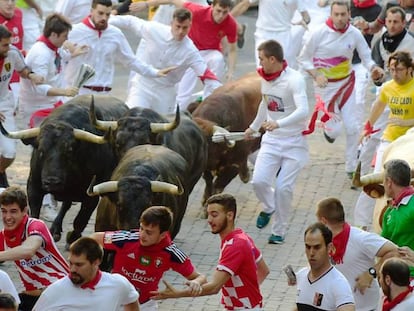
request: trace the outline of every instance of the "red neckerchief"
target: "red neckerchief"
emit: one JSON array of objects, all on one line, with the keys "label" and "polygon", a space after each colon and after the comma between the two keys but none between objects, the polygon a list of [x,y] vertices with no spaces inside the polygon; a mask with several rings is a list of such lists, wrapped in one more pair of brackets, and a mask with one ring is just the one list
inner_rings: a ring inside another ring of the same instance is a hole
[{"label": "red neckerchief", "polygon": [[56,69],[58,73],[61,72],[61,57],[58,51],[58,47],[55,46],[49,39],[42,35],[36,40],[42,42],[51,50],[54,51],[55,55],[55,63]]},{"label": "red neckerchief", "polygon": [[349,238],[350,234],[350,228],[351,228],[349,224],[345,222],[343,226],[343,230],[333,238],[333,244],[335,248],[335,250],[330,253],[330,254],[332,258],[336,264],[340,264],[343,263],[343,259]]},{"label": "red neckerchief", "polygon": [[403,198],[407,196],[412,195],[414,194],[414,188],[411,186],[410,186],[403,188],[403,189],[398,196],[398,197],[392,200],[392,205],[393,207],[397,207],[400,203]]},{"label": "red neckerchief", "polygon": [[203,75],[199,77],[202,82],[204,82],[205,79],[216,80],[218,81],[218,79],[214,73],[208,68],[207,67]]},{"label": "red neckerchief", "polygon": [[360,2],[359,0],[353,0],[355,7],[360,8],[368,8],[373,6],[376,5],[377,1],[375,0],[368,0]]},{"label": "red neckerchief", "polygon": [[347,24],[345,27],[346,28],[341,29],[337,29],[334,24],[332,19],[329,17],[326,21],[326,25],[333,30],[337,32],[344,33],[346,32],[349,27],[349,21]]},{"label": "red neckerchief", "polygon": [[287,68],[287,64],[286,60],[283,60],[283,66],[282,70],[276,72],[271,74],[266,74],[261,66],[259,69],[258,67],[257,71],[260,76],[267,81],[271,81],[274,80],[280,76],[283,71]]},{"label": "red neckerchief", "polygon": [[102,276],[102,273],[99,269],[95,277],[90,281],[80,286],[82,289],[86,289],[88,288],[94,291],[96,286],[100,280]]},{"label": "red neckerchief", "polygon": [[85,17],[82,21],[86,26],[92,29],[97,31],[98,33],[98,37],[100,38],[102,34],[102,30],[101,30],[96,29],[96,27],[93,23],[90,18],[92,16],[88,15],[90,16]]},{"label": "red neckerchief", "polygon": [[3,229],[6,245],[11,248],[21,245],[25,229],[29,217],[26,213],[26,215],[24,215],[22,220],[20,224],[13,230],[5,230]]},{"label": "red neckerchief", "polygon": [[388,296],[384,298],[383,306],[382,310],[385,311],[389,311],[391,310],[406,298],[406,296],[410,294],[413,290],[413,287],[409,286],[408,289],[400,294],[391,301],[388,300]]}]

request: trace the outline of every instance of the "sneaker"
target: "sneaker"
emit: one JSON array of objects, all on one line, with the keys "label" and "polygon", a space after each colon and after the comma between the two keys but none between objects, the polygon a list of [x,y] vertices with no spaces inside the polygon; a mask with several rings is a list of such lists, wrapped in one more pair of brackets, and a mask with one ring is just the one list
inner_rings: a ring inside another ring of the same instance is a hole
[{"label": "sneaker", "polygon": [[247,24],[243,24],[241,25],[242,31],[239,33],[238,34],[237,45],[239,49],[243,48],[245,40],[245,33],[247,26]]},{"label": "sneaker", "polygon": [[57,215],[57,207],[52,206],[49,204],[45,204],[44,206],[43,204],[41,209],[42,215],[42,219],[46,221],[53,222],[55,219]]},{"label": "sneaker", "polygon": [[284,242],[284,237],[277,235],[273,235],[273,234],[269,237],[268,242],[270,244],[283,244]]},{"label": "sneaker", "polygon": [[5,188],[9,187],[9,185],[7,177],[6,172],[2,172],[4,173],[0,173],[0,187]]},{"label": "sneaker", "polygon": [[259,216],[257,217],[256,226],[257,228],[261,229],[265,227],[269,222],[272,214],[270,213],[260,212]]},{"label": "sneaker", "polygon": [[335,139],[328,136],[325,131],[323,133],[326,140],[330,143],[334,143]]}]

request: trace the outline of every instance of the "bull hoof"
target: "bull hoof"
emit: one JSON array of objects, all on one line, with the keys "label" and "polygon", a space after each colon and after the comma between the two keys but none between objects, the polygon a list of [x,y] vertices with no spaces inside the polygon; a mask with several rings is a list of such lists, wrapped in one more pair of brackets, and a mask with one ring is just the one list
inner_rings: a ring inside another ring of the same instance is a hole
[{"label": "bull hoof", "polygon": [[61,240],[61,234],[59,233],[54,233],[53,235],[53,239],[56,243],[57,242]]},{"label": "bull hoof", "polygon": [[73,231],[69,231],[66,236],[66,241],[67,245],[69,245],[75,241],[82,236],[80,235],[82,234],[76,233]]}]

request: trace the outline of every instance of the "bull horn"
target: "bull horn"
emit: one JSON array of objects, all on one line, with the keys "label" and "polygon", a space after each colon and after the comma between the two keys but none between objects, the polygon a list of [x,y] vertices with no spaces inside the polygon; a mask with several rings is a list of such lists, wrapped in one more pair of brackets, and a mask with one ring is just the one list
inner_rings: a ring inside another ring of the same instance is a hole
[{"label": "bull horn", "polygon": [[360,174],[361,168],[361,162],[359,162],[353,177],[352,183],[354,187],[359,187],[369,185],[367,184],[381,183],[383,182],[384,174],[383,172],[377,173],[368,174],[361,177],[361,172]]},{"label": "bull horn", "polygon": [[102,195],[106,193],[114,192],[118,191],[118,181],[109,181],[98,184],[94,186],[93,185],[95,178],[95,176],[88,188],[87,191],[88,196],[93,196]]},{"label": "bull horn", "polygon": [[[217,133],[222,133],[224,134],[231,133],[226,129],[217,125],[214,125],[213,128],[213,135]],[[237,141],[231,140],[229,140],[225,138],[224,137],[227,147],[232,148],[235,146],[236,142]]]},{"label": "bull horn", "polygon": [[162,132],[171,131],[173,130],[179,125],[180,121],[180,112],[178,104],[176,110],[175,118],[172,122],[164,123],[151,123],[150,126],[152,133],[158,133]]},{"label": "bull horn", "polygon": [[109,129],[116,130],[118,126],[118,125],[117,121],[108,121],[98,120],[96,116],[96,114],[94,102],[94,96],[92,95],[91,103],[89,112],[89,116],[91,124],[93,124],[96,128],[100,130],[104,130],[104,131]]},{"label": "bull horn", "polygon": [[111,130],[109,127],[109,131],[104,135],[106,136],[99,136],[94,134],[87,131],[82,130],[78,129],[74,129],[73,131],[75,138],[81,140],[97,144],[103,144],[108,142],[108,139],[110,135]]},{"label": "bull horn", "polygon": [[5,129],[2,122],[0,122],[0,130],[3,135],[8,138],[13,139],[25,139],[37,137],[40,131],[40,130],[38,127],[29,129],[21,130],[22,131],[9,132]]},{"label": "bull horn", "polygon": [[179,187],[173,184],[165,182],[155,181],[151,181],[151,188],[152,192],[161,192],[168,193],[174,195],[180,195],[183,193],[183,189],[180,187],[182,189],[179,189]]}]

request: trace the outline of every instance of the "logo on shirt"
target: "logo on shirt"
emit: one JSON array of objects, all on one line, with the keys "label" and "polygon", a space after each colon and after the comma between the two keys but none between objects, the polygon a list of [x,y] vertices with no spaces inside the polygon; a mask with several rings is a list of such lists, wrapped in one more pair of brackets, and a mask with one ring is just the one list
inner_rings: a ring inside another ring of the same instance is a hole
[{"label": "logo on shirt", "polygon": [[11,63],[5,63],[4,67],[7,72],[9,72],[11,69]]},{"label": "logo on shirt", "polygon": [[23,260],[25,259],[20,260],[20,265],[23,267],[31,267],[39,265],[44,264],[52,259],[52,255],[50,254],[42,258],[31,259],[29,260]]},{"label": "logo on shirt", "polygon": [[135,259],[135,254],[134,253],[130,253],[126,256],[132,259]]},{"label": "logo on shirt", "polygon": [[146,266],[150,265],[151,262],[151,258],[148,256],[141,256],[140,259],[140,263],[145,266]]},{"label": "logo on shirt", "polygon": [[157,257],[155,261],[155,265],[158,269],[162,264],[162,258],[158,257],[158,259]]},{"label": "logo on shirt", "polygon": [[271,111],[280,112],[284,112],[285,110],[282,98],[276,96],[268,95],[267,97],[266,95],[267,100],[268,110]]},{"label": "logo on shirt", "polygon": [[316,292],[315,293],[313,303],[313,305],[317,306],[321,306],[323,298],[323,294]]}]

